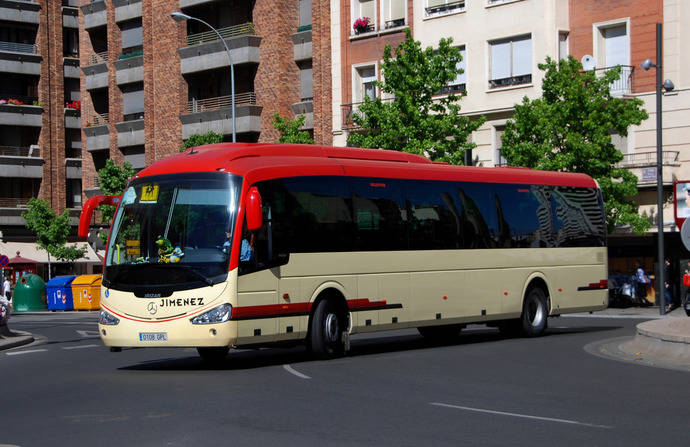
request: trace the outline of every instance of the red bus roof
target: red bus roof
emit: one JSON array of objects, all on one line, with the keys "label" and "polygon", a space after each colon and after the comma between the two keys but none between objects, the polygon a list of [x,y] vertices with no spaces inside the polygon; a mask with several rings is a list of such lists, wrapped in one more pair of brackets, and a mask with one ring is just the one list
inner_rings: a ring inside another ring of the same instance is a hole
[{"label": "red bus roof", "polygon": [[339,148],[312,145],[245,143],[220,143],[195,148],[161,160],[138,173],[135,178],[156,175],[189,172],[230,172],[244,177],[250,184],[259,181],[283,177],[318,175],[335,175],[388,178],[530,184],[583,187],[597,187],[595,180],[584,174],[532,170],[524,168],[492,168],[457,166],[433,162],[422,156],[397,151],[351,148]]}]

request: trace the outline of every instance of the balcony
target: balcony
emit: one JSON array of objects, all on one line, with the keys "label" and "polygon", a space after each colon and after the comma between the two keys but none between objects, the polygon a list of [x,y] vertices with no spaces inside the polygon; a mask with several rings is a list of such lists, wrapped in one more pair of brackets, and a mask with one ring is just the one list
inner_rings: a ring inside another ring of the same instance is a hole
[{"label": "balcony", "polygon": [[[632,93],[632,86],[634,70],[634,66],[625,66],[621,65],[621,71],[620,78],[610,84],[610,93],[614,96],[620,96]],[[595,69],[596,76],[601,77],[614,67],[607,67],[605,68]]]},{"label": "balcony", "polygon": [[82,67],[82,72],[84,73],[86,80],[86,90],[94,90],[108,87],[108,78],[109,80],[107,62],[108,58],[106,52],[91,54],[89,58],[89,65]]},{"label": "balcony", "polygon": [[[181,74],[187,74],[229,66],[227,54],[223,45],[214,32],[210,31],[187,36],[187,46],[177,50],[181,59]],[[240,25],[224,28],[218,30],[225,41],[230,51],[234,65],[249,63],[259,64],[259,47],[261,38],[256,36],[253,23],[245,23]]]},{"label": "balcony", "polygon": [[28,44],[0,41],[0,72],[5,72],[30,75],[40,75],[42,57],[37,54],[37,46],[33,44]]},{"label": "balcony", "polygon": [[[628,169],[638,177],[638,187],[643,188],[656,187],[657,183],[657,158],[656,151],[651,152],[647,152],[624,154],[624,159],[620,162],[616,164],[616,167]],[[681,176],[679,170],[681,164],[679,155],[679,151],[662,151],[662,165],[664,184],[668,185],[672,184],[672,179]]]},{"label": "balcony", "polygon": [[305,120],[303,125],[301,129],[314,129],[313,103],[313,99],[308,99],[304,98],[301,102],[295,103],[291,106],[293,113],[295,113],[295,118],[298,118],[300,116],[304,116]]},{"label": "balcony", "polygon": [[79,68],[80,62],[79,58],[73,57],[63,57],[63,73],[65,78],[76,79],[80,79],[80,72]]},{"label": "balcony", "polygon": [[62,19],[63,27],[67,28],[78,29],[79,24],[78,19],[78,8],[74,7],[70,7],[62,6]]},{"label": "balcony", "polygon": [[[204,134],[210,131],[227,135],[232,134],[232,118],[231,95],[219,97],[188,101],[185,114],[180,115],[183,129],[183,140],[194,134]],[[261,106],[256,105],[256,98],[254,92],[235,94],[236,133],[255,132],[261,132]]]},{"label": "balcony", "polygon": [[291,37],[293,44],[293,58],[295,62],[298,62],[312,59],[312,31],[310,30],[294,33]]},{"label": "balcony", "polygon": [[81,129],[81,115],[79,110],[71,108],[64,108],[65,122],[65,128],[70,129]]},{"label": "balcony", "polygon": [[[353,118],[355,114],[359,113],[359,107],[365,103],[361,102],[357,102],[355,103],[345,104],[341,104],[342,126],[342,130],[353,130],[361,127],[355,123]],[[382,102],[386,103],[388,102],[392,102],[393,98],[388,99],[382,99]]]},{"label": "balcony", "polygon": [[26,97],[15,95],[7,95],[0,93],[0,98],[9,100],[10,99],[18,100],[25,103],[21,105],[5,104],[0,104],[0,124],[12,126],[21,126],[42,127],[42,121],[43,107],[36,105],[25,105],[31,104],[38,99],[34,97]]},{"label": "balcony", "polygon": [[108,114],[104,113],[105,114],[94,114],[87,120],[86,125],[83,130],[87,138],[86,145],[88,151],[91,152],[101,150],[106,150],[110,148],[110,144]]},{"label": "balcony", "polygon": [[135,120],[127,121],[115,124],[118,133],[117,136],[117,143],[119,148],[133,146],[144,145],[145,137],[145,122],[143,118],[143,113],[139,114],[142,118]]},{"label": "balcony", "polygon": [[106,2],[103,0],[102,0],[89,3],[80,7],[84,16],[84,28],[87,30],[98,28],[106,25],[107,21]]},{"label": "balcony", "polygon": [[70,179],[82,179],[82,162],[81,158],[65,158],[65,178]]},{"label": "balcony", "polygon": [[29,147],[0,146],[0,176],[7,178],[42,178],[44,159],[40,156],[40,152],[37,145]]},{"label": "balcony", "polygon": [[8,0],[0,0],[0,21],[5,21],[39,25],[39,12],[41,8],[40,4],[30,1]]},{"label": "balcony", "polygon": [[116,70],[116,79],[117,85],[122,85],[137,82],[142,82],[144,77],[143,64],[143,55],[139,55],[132,57],[128,57],[115,61],[114,63]]},{"label": "balcony", "polygon": [[115,21],[119,23],[125,21],[137,18],[142,17],[142,0],[112,0],[113,5],[115,10]]},{"label": "balcony", "polygon": [[458,1],[448,2],[444,4],[441,4],[425,7],[425,17],[429,18],[439,16],[460,12],[466,11],[465,0],[460,0]]}]

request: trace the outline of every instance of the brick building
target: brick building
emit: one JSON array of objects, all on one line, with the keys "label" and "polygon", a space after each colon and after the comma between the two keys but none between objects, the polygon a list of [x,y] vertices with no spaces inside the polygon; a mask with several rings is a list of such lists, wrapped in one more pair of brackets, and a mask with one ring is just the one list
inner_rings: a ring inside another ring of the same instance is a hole
[{"label": "brick building", "polygon": [[0,111],[0,227],[4,238],[26,239],[32,236],[24,227],[24,221],[20,216],[23,208],[31,197],[40,197],[49,201],[56,212],[62,213],[67,207],[76,218],[81,202],[81,125],[79,109],[65,106],[80,99],[79,80],[78,10],[75,0],[1,0],[0,5]]},{"label": "brick building", "polygon": [[321,0],[259,0],[253,1],[185,0],[110,0],[81,3],[79,21],[79,34],[81,45],[84,151],[84,170],[83,187],[87,196],[96,190],[96,173],[109,157],[117,163],[128,161],[137,169],[178,151],[184,140],[193,134],[214,131],[223,134],[226,142],[232,139],[231,73],[225,48],[215,33],[197,21],[175,22],[170,15],[174,10],[202,20],[218,30],[230,50],[234,67],[236,129],[237,141],[277,142],[278,134],[271,124],[275,113],[285,117],[306,116],[305,128],[313,132],[316,143],[331,144],[330,10],[328,2]]}]

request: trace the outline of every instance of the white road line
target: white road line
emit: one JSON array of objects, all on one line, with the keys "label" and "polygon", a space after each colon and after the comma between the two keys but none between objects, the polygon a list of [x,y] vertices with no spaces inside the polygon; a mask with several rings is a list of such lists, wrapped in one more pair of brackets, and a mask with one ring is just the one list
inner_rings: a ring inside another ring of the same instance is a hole
[{"label": "white road line", "polygon": [[41,352],[45,352],[48,350],[44,349],[38,349],[36,350],[29,350],[13,352],[7,352],[6,355],[11,356],[15,355],[19,355],[33,353]]},{"label": "white road line", "polygon": [[308,379],[312,378],[308,376],[297,371],[293,369],[290,365],[287,364],[282,367],[288,372],[300,378],[304,379]]},{"label": "white road line", "polygon": [[491,410],[467,407],[435,402],[434,402],[429,404],[431,405],[457,409],[476,412],[507,416],[523,418],[569,424],[608,429],[614,428],[610,426],[594,424],[570,420],[537,416],[514,413]]},{"label": "white road line", "polygon": [[62,349],[67,350],[83,349],[87,348],[98,347],[101,345],[91,344],[89,345],[85,345],[69,347],[62,347]]}]

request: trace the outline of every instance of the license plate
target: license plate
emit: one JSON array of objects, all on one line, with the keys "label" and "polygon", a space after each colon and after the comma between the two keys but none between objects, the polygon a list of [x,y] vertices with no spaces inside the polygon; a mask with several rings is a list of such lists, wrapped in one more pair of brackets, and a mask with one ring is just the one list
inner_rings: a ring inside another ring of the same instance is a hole
[{"label": "license plate", "polygon": [[161,333],[139,333],[140,342],[141,341],[167,341],[167,333],[163,332]]}]

